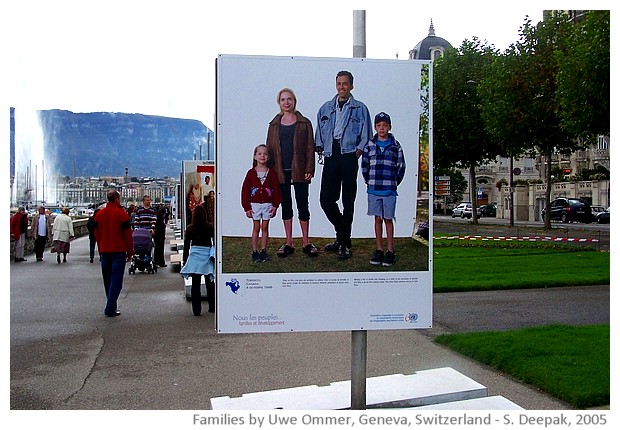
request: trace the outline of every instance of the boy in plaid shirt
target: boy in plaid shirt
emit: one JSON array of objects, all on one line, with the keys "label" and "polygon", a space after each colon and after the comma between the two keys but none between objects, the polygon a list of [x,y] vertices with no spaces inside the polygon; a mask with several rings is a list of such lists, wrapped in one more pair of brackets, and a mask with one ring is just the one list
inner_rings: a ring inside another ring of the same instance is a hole
[{"label": "boy in plaid shirt", "polygon": [[[395,262],[395,257],[393,244],[395,211],[397,192],[397,187],[404,178],[405,170],[405,161],[403,152],[400,144],[391,133],[391,120],[389,115],[383,111],[375,115],[374,126],[376,133],[373,137],[364,147],[362,155],[362,175],[367,186],[368,200],[368,215],[375,217],[374,227],[376,242],[376,248],[370,261],[372,265],[392,266]],[[387,251],[384,255],[383,246],[383,222],[385,226],[387,243]]]}]

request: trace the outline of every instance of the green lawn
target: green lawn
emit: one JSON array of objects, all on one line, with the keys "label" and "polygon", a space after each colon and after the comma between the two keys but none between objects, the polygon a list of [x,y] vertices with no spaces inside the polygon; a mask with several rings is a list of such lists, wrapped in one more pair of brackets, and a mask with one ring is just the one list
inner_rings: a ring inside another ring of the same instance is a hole
[{"label": "green lawn", "polygon": [[492,243],[483,243],[466,246],[454,246],[446,241],[436,240],[434,250],[434,292],[443,292],[485,290],[516,288],[539,288],[563,286],[610,284],[610,253],[597,251],[589,247],[562,246],[527,243],[512,245]]},{"label": "green lawn", "polygon": [[580,409],[610,404],[610,325],[580,326],[551,325],[499,332],[485,332],[461,334],[446,334],[436,337],[436,341],[476,360],[543,390],[549,394]]},{"label": "green lawn", "polygon": [[[436,341],[540,389],[557,398],[565,401],[576,408],[585,408],[610,405],[610,325],[578,326],[554,325],[506,331],[439,335]],[[595,285],[610,284],[610,253],[597,251],[593,248],[539,243],[499,243],[495,242],[463,243],[434,240],[434,292],[440,292],[551,287],[562,286]]]}]

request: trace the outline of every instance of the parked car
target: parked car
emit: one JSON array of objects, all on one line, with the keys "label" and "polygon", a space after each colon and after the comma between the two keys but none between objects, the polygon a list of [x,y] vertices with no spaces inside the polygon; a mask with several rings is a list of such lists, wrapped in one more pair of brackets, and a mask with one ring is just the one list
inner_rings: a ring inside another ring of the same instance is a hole
[{"label": "parked car", "polygon": [[599,212],[595,215],[595,219],[598,224],[609,224],[610,222],[610,208],[608,207],[607,209],[601,212]]},{"label": "parked car", "polygon": [[[575,198],[559,198],[552,201],[550,205],[550,220],[560,220],[564,223],[576,221],[587,223],[592,222],[592,211],[590,205],[585,201]],[[542,210],[542,216],[544,220],[546,208]]]},{"label": "parked car", "polygon": [[605,212],[605,208],[601,206],[591,206],[591,210],[593,218],[596,218],[597,215],[602,212]]},{"label": "parked car", "polygon": [[477,209],[477,213],[478,217],[496,217],[496,213],[497,205],[494,203],[490,204],[488,204],[479,206]]},{"label": "parked car", "polygon": [[472,218],[473,214],[473,209],[471,205],[467,205],[463,210],[461,216],[463,218]]},{"label": "parked car", "polygon": [[459,216],[462,218],[471,218],[472,216],[472,208],[471,203],[465,202],[464,203],[460,203],[457,207],[453,209],[452,214],[452,218]]}]

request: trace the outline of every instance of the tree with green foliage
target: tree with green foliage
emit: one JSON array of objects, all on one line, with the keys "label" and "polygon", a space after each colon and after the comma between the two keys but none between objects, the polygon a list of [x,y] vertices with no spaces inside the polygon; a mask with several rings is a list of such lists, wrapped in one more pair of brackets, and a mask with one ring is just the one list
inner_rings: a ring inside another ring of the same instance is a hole
[{"label": "tree with green foliage", "polygon": [[475,168],[494,159],[497,154],[490,135],[484,125],[481,115],[481,103],[477,85],[485,79],[496,53],[495,49],[474,38],[471,42],[465,39],[458,49],[446,51],[442,58],[435,60],[433,81],[434,101],[433,107],[434,153],[434,168],[455,168],[469,169],[469,180],[473,214],[472,223],[477,224],[476,201],[476,189]]},{"label": "tree with green foliage", "polygon": [[[579,147],[579,141],[562,127],[556,99],[558,66],[557,55],[567,49],[567,33],[571,30],[564,14],[546,14],[545,19],[534,26],[528,18],[520,30],[520,40],[509,47],[503,55],[496,56],[488,76],[479,86],[479,92],[482,102],[482,115],[486,129],[500,145],[501,155],[512,158],[535,150],[544,155],[547,163],[545,205],[550,205],[552,156],[557,153],[569,154]],[[545,229],[551,229],[549,211],[545,213]]]},{"label": "tree with green foliage", "polygon": [[584,19],[573,23],[572,31],[568,35],[568,43],[570,49],[558,51],[556,55],[558,63],[557,84],[557,101],[560,108],[559,113],[562,126],[568,131],[574,135],[584,139],[596,138],[597,135],[608,135],[610,131],[610,10],[590,10],[585,12]]},{"label": "tree with green foliage", "polygon": [[430,69],[429,65],[423,65],[421,71],[420,94],[422,109],[419,118],[419,152],[418,181],[418,197],[420,197],[424,191],[429,191],[430,186],[429,169],[430,162],[429,145],[430,97],[430,82],[429,73]]},{"label": "tree with green foliage", "polygon": [[525,113],[520,108],[530,103],[531,92],[524,90],[529,81],[527,70],[523,68],[523,59],[515,44],[511,46],[505,53],[494,58],[489,75],[479,86],[479,93],[483,102],[481,114],[487,131],[495,137],[497,155],[510,159],[510,180],[508,184],[510,190],[509,197],[510,225],[514,226],[513,191],[513,159],[534,148],[529,137],[528,122],[525,118]]}]

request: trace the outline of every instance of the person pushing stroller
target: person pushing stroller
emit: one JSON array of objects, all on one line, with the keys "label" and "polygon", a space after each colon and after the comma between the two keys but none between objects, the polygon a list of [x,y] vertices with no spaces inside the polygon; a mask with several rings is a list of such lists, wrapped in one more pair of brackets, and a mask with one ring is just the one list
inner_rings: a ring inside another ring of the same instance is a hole
[{"label": "person pushing stroller", "polygon": [[152,252],[153,250],[153,240],[150,231],[144,228],[139,228],[134,230],[132,234],[134,247],[134,252],[129,269],[129,274],[135,274],[136,270],[139,270],[140,272],[147,271],[147,273],[157,273],[157,267],[154,263]]}]

